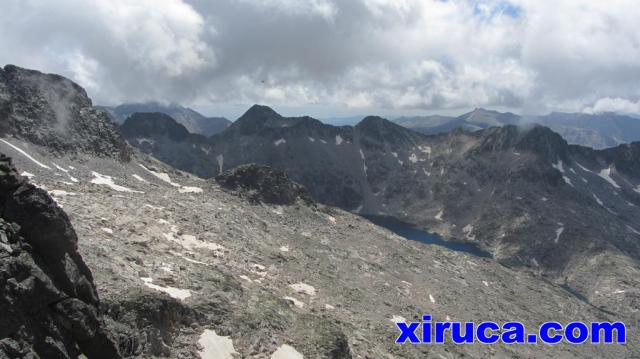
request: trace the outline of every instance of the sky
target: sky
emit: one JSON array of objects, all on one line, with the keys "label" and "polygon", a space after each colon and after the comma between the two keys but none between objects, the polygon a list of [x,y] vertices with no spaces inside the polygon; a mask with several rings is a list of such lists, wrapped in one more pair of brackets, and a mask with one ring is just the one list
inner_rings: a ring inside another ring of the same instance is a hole
[{"label": "sky", "polygon": [[523,114],[539,114],[551,111],[640,113],[640,5],[634,0],[213,0],[4,0],[0,17],[0,64],[11,64],[66,76],[83,86],[97,105],[152,101],[183,104],[212,116],[237,117],[253,103],[268,104],[287,116],[306,114],[322,118],[374,114],[386,116],[429,114],[458,114],[477,107],[511,111]]}]

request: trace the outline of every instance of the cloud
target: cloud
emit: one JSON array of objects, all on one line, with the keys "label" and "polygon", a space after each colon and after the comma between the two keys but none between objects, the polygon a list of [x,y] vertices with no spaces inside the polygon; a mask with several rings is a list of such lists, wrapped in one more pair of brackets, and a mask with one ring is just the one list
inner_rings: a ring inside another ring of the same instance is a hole
[{"label": "cloud", "polygon": [[594,113],[613,112],[631,114],[640,114],[640,101],[632,101],[627,99],[619,98],[611,98],[607,97],[598,100],[592,107],[588,107],[583,110],[583,112],[588,113]]},{"label": "cloud", "polygon": [[264,103],[297,107],[323,106],[333,108],[388,109],[392,111],[461,109],[479,106],[507,108],[528,113],[552,110],[577,111],[606,106],[630,109],[621,102],[637,103],[640,93],[640,33],[635,29],[640,10],[633,0],[613,0],[608,2],[513,0],[358,0],[348,1],[326,0],[175,0],[159,1],[100,0],[89,3],[79,0],[41,1],[7,0],[0,18],[3,36],[0,40],[0,61],[65,74],[85,86],[98,103],[153,100],[180,102],[188,105]]}]

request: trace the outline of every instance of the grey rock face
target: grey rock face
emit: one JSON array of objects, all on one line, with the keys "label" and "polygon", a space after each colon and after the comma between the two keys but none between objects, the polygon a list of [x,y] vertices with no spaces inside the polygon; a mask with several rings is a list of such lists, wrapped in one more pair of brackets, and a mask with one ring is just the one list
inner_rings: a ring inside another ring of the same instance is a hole
[{"label": "grey rock face", "polygon": [[77,251],[77,238],[66,215],[45,192],[29,184],[17,174],[8,158],[0,153],[0,202],[2,217],[0,221],[0,312],[0,357],[26,357],[59,358],[77,357],[81,352],[92,358],[118,358],[119,354],[115,345],[104,331],[98,311],[99,302],[91,273]]},{"label": "grey rock face", "polygon": [[84,89],[64,77],[21,68],[8,64],[4,69],[0,69],[0,135],[4,136],[11,135],[48,148],[60,154],[90,153],[96,156],[116,158],[126,161],[131,153],[104,112],[93,107]]}]

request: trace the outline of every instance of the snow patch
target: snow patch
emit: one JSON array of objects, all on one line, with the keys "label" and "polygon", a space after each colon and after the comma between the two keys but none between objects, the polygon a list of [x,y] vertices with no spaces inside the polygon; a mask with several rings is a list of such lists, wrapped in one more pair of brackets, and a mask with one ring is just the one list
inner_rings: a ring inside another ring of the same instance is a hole
[{"label": "snow patch", "polygon": [[430,146],[421,146],[417,147],[424,153],[427,154],[429,159],[431,158],[431,156],[432,150]]},{"label": "snow patch", "polygon": [[239,354],[235,350],[232,339],[227,336],[220,336],[213,330],[205,330],[201,335],[198,341],[198,343],[203,349],[198,353],[201,359],[231,359],[235,358],[235,354]]},{"label": "snow patch", "polygon": [[418,162],[418,158],[416,154],[414,153],[412,153],[409,158],[409,161],[413,163],[417,163]]},{"label": "snow patch", "polygon": [[361,158],[363,162],[363,169],[366,177],[368,168],[366,164],[366,159],[364,154],[362,150],[362,149],[359,150]]},{"label": "snow patch", "polygon": [[429,294],[429,299],[431,303],[436,303],[435,298],[434,299],[433,295]]},{"label": "snow patch", "polygon": [[335,140],[336,145],[341,145],[343,143],[343,139],[340,135],[336,135]]},{"label": "snow patch", "polygon": [[626,225],[627,229],[634,233],[635,234],[640,235],[640,231],[639,231],[632,227],[628,225]]},{"label": "snow patch", "polygon": [[556,236],[554,239],[554,243],[558,243],[559,240],[565,229],[563,223],[558,222],[559,227],[560,226],[556,231]]},{"label": "snow patch", "polygon": [[278,249],[282,252],[289,252],[289,247],[287,246],[282,246]]},{"label": "snow patch", "polygon": [[566,183],[572,187],[574,187],[574,186],[571,181],[567,176],[563,176],[563,179]]},{"label": "snow patch", "polygon": [[167,173],[154,171],[147,168],[144,165],[140,164],[139,165],[148,172],[153,175],[157,178],[175,187],[180,187],[180,185],[176,183],[172,182],[170,177]]},{"label": "snow patch", "polygon": [[195,187],[183,186],[179,188],[179,193],[202,193],[203,191],[203,189],[199,187]]},{"label": "snow patch", "polygon": [[312,137],[308,136],[309,141],[311,142],[315,142],[315,139]]},{"label": "snow patch", "polygon": [[274,142],[275,147],[276,146],[278,146],[282,144],[286,143],[286,140],[282,138],[279,139]]},{"label": "snow patch", "polygon": [[476,237],[474,233],[473,235],[474,227],[474,226],[470,224],[467,224],[462,230],[465,235],[467,239],[472,241],[476,239]]},{"label": "snow patch", "polygon": [[223,154],[219,154],[221,155],[216,156],[216,160],[219,168],[219,173],[217,174],[222,174],[223,172],[224,158]]},{"label": "snow patch", "polygon": [[597,175],[605,180],[615,188],[618,189],[622,188],[611,178],[611,167],[604,169],[602,169]]},{"label": "snow patch", "polygon": [[329,310],[333,310],[336,308],[333,305],[329,304],[325,304],[325,309]]},{"label": "snow patch", "polygon": [[396,315],[393,315],[391,319],[389,320],[393,323],[406,323],[407,320],[404,317]]},{"label": "snow patch", "polygon": [[564,174],[565,172],[562,159],[561,161],[560,159],[557,163],[553,164],[552,163],[552,167],[556,169],[562,173]]},{"label": "snow patch", "polygon": [[140,176],[136,174],[135,173],[132,177],[137,180],[141,182],[146,183],[147,181]]},{"label": "snow patch", "polygon": [[284,344],[278,348],[271,356],[270,359],[304,359],[303,355],[298,352],[297,350],[290,346],[286,344]]},{"label": "snow patch", "polygon": [[52,196],[55,197],[74,196],[78,194],[74,192],[69,192],[62,190],[51,190],[47,192]]},{"label": "snow patch", "polygon": [[435,219],[439,221],[443,221],[443,218],[442,217],[444,213],[444,209],[442,209],[435,215],[437,216],[434,216]]},{"label": "snow patch", "polygon": [[191,251],[195,249],[207,249],[215,252],[215,255],[222,256],[225,248],[217,244],[203,241],[199,240],[193,235],[184,234],[177,238],[178,230],[175,225],[171,227],[171,232],[163,234],[166,239],[172,242],[179,244],[186,249]]},{"label": "snow patch", "polygon": [[587,172],[594,173],[594,172],[581,165],[580,163],[576,162],[575,162],[577,166],[581,168],[582,170]]},{"label": "snow patch", "polygon": [[35,177],[35,175],[31,173],[24,171],[20,174],[20,175],[24,177],[28,177],[26,178],[31,179]]},{"label": "snow patch", "polygon": [[316,294],[316,289],[312,286],[305,283],[295,283],[297,284],[292,284],[288,286],[298,293],[304,293],[310,296],[315,296]]},{"label": "snow patch", "polygon": [[1,141],[9,146],[26,157],[37,165],[43,168],[48,169],[52,169],[50,167],[38,161],[26,152],[18,147],[0,138],[0,142]]},{"label": "snow patch", "polygon": [[94,171],[91,172],[94,177],[90,182],[94,184],[100,185],[104,185],[116,191],[120,192],[139,193],[144,193],[140,191],[136,191],[126,187],[118,185],[114,183],[114,178],[110,176],[103,175]]},{"label": "snow patch", "polygon": [[144,283],[148,287],[155,290],[166,293],[173,298],[180,300],[183,300],[191,296],[191,292],[188,290],[171,287],[164,287],[156,285],[151,282],[153,282],[152,278],[140,278]]}]

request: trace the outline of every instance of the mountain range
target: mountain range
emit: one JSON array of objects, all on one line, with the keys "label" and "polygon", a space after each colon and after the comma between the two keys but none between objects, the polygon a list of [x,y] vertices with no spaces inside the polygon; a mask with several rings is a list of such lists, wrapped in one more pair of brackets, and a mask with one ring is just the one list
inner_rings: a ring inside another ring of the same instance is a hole
[{"label": "mountain range", "polygon": [[173,104],[167,105],[154,102],[138,103],[124,104],[113,107],[101,106],[100,108],[107,112],[111,119],[118,124],[122,124],[129,117],[133,114],[138,112],[142,113],[149,112],[166,114],[185,127],[189,132],[206,136],[210,136],[223,130],[232,122],[222,117],[206,117],[192,109],[178,105]]},{"label": "mountain range", "polygon": [[435,115],[431,116],[402,117],[392,120],[403,126],[425,134],[436,134],[450,131],[456,128],[461,127],[469,131],[473,131],[490,127],[509,125],[523,125],[536,123],[550,128],[561,135],[571,144],[577,144],[598,149],[616,146],[625,143],[640,141],[640,121],[635,117],[610,113],[591,114],[583,113],[570,113],[554,112],[541,116],[520,116],[509,112],[505,113],[478,108],[473,111],[457,117]]},{"label": "mountain range", "polygon": [[[0,240],[0,310],[9,325],[0,325],[0,356],[65,358],[78,356],[135,357],[230,358],[237,354],[242,357],[285,358],[563,357],[633,358],[640,356],[637,345],[478,345],[400,346],[392,343],[398,334],[394,322],[417,319],[426,312],[439,320],[482,321],[521,321],[534,328],[542,321],[631,321],[639,306],[640,144],[634,143],[601,150],[569,144],[557,133],[540,125],[491,127],[472,132],[460,129],[428,136],[378,117],[367,117],[354,126],[331,126],[309,117],[283,117],[268,107],[255,105],[224,131],[209,137],[192,133],[168,115],[158,112],[133,114],[118,128],[93,105],[80,86],[58,76],[9,66],[0,71],[0,93],[3,127],[0,150],[14,159],[0,157]],[[489,258],[430,244],[409,241],[365,219],[359,213],[392,216],[450,240],[472,243],[491,253]],[[31,220],[48,225],[28,226]]]}]

